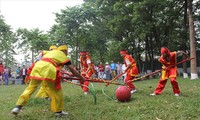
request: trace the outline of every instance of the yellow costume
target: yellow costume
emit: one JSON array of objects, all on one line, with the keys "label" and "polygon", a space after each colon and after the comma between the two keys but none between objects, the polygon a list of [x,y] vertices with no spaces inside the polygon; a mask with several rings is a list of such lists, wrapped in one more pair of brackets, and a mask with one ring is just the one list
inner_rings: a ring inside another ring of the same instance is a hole
[{"label": "yellow costume", "polygon": [[[41,86],[35,97],[38,98],[49,98],[49,96],[47,92],[46,92],[44,87],[45,87],[47,86],[43,86],[44,84]],[[54,45],[53,45],[51,46],[50,46],[49,50],[54,50],[58,48]],[[42,53],[41,57],[43,57],[45,54],[49,52],[50,51],[42,51]],[[43,58],[41,58],[41,59],[42,59]]]},{"label": "yellow costume", "polygon": [[67,63],[70,62],[65,53],[61,51],[59,49],[57,50],[50,51],[43,56],[42,60],[39,61],[35,63],[35,65],[33,68],[29,77],[30,77],[30,81],[29,85],[21,95],[18,100],[16,104],[17,106],[21,106],[25,105],[30,97],[30,95],[34,93],[34,92],[41,83],[44,85],[44,88],[46,92],[47,92],[51,99],[51,110],[54,112],[58,112],[63,110],[64,103],[61,86],[60,85],[60,79],[61,75],[60,72],[59,72],[62,66]]}]

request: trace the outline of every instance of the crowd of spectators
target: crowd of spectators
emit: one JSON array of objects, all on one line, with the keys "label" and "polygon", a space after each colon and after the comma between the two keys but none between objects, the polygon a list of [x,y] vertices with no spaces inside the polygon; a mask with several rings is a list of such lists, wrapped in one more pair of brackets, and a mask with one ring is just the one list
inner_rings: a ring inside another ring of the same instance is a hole
[{"label": "crowd of spectators", "polygon": [[25,84],[25,79],[27,71],[27,69],[25,65],[24,65],[20,68],[21,67],[17,67],[15,71],[14,68],[8,67],[9,66],[4,66],[2,62],[0,62],[0,85],[4,85],[15,84]]},{"label": "crowd of spectators", "polygon": [[[107,62],[106,61],[104,65],[101,61],[96,67],[97,74],[97,78],[99,79],[103,79],[110,80],[114,78],[118,75],[122,73],[126,68],[125,65],[119,62],[116,63],[113,61],[112,60],[110,64]],[[123,76],[119,77],[119,79],[123,80],[125,73]]]}]

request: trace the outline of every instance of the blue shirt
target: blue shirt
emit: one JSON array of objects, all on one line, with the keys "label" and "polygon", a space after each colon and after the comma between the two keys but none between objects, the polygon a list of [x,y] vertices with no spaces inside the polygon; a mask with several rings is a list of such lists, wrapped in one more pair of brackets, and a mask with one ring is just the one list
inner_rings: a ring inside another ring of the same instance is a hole
[{"label": "blue shirt", "polygon": [[116,70],[116,63],[111,63],[110,67],[112,71],[113,70]]}]

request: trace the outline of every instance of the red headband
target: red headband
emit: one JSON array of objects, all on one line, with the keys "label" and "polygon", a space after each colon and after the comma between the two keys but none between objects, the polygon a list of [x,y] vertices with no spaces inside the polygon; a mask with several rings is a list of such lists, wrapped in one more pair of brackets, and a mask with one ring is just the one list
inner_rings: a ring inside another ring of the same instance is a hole
[{"label": "red headband", "polygon": [[120,53],[121,55],[126,54],[129,52],[126,50],[121,50]]},{"label": "red headband", "polygon": [[85,55],[89,54],[85,51],[83,51],[79,53],[81,54],[79,55]]},{"label": "red headband", "polygon": [[163,47],[161,49],[161,54],[168,53],[170,52],[167,48]]}]

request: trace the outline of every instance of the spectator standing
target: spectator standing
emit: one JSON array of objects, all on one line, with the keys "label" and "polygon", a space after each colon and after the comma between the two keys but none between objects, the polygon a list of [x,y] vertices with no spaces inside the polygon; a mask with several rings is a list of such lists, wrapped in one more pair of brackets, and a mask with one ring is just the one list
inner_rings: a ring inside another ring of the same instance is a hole
[{"label": "spectator standing", "polygon": [[[124,64],[122,64],[122,71],[123,73],[126,69],[126,65]],[[126,74],[123,74],[122,77],[123,81],[124,80],[126,76]],[[124,81],[124,82],[125,82],[126,81]]]},{"label": "spectator standing", "polygon": [[98,66],[98,77],[99,79],[103,79],[104,71],[104,66],[102,62],[100,62]]},{"label": "spectator standing", "polygon": [[8,67],[8,75],[10,79],[12,76],[12,71],[10,67]]},{"label": "spectator standing", "polygon": [[106,76],[106,80],[110,80],[111,78],[111,70],[110,66],[108,62],[106,62],[105,68]]},{"label": "spectator standing", "polygon": [[9,83],[9,70],[7,66],[5,66],[4,73],[5,86],[6,85],[10,84]]},{"label": "spectator standing", "polygon": [[20,67],[19,67],[15,70],[16,74],[16,79],[19,79],[20,77]]},{"label": "spectator standing", "polygon": [[4,67],[1,61],[0,63],[0,85],[3,84],[3,77],[4,71]]},{"label": "spectator standing", "polygon": [[0,86],[3,82],[3,77],[1,71],[0,74]]},{"label": "spectator standing", "polygon": [[94,64],[94,68],[95,70],[92,76],[94,78],[98,78],[98,66]]},{"label": "spectator standing", "polygon": [[21,76],[23,80],[22,79],[22,84],[25,84],[25,80],[27,73],[27,69],[25,65],[23,65],[23,67],[20,72]]},{"label": "spectator standing", "polygon": [[111,61],[110,67],[111,69],[111,75],[113,79],[116,75],[116,63],[113,62],[115,61]]},{"label": "spectator standing", "polygon": [[116,67],[117,75],[119,75],[122,71],[122,64],[118,61],[117,65],[116,63]]},{"label": "spectator standing", "polygon": [[0,73],[3,74],[4,72],[4,67],[1,61],[0,64]]}]

